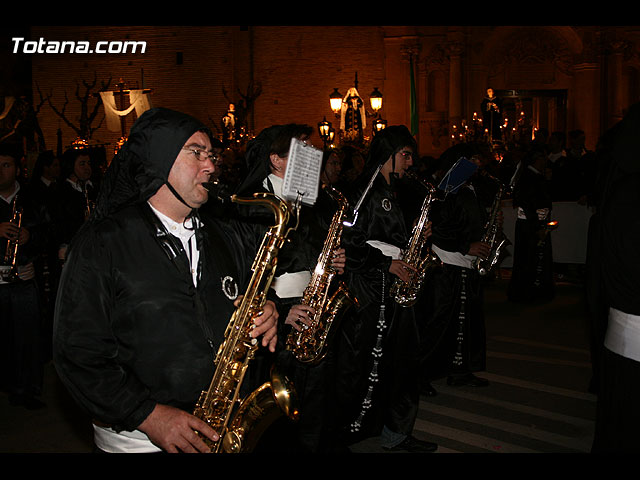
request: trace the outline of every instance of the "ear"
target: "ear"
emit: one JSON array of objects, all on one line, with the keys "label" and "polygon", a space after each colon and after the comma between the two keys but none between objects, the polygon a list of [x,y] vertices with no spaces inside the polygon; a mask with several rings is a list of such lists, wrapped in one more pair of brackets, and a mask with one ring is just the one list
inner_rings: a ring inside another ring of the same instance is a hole
[{"label": "ear", "polygon": [[276,154],[272,153],[271,155],[270,153],[270,166],[272,173],[273,171],[277,171],[279,172],[283,170],[284,164],[284,160]]}]

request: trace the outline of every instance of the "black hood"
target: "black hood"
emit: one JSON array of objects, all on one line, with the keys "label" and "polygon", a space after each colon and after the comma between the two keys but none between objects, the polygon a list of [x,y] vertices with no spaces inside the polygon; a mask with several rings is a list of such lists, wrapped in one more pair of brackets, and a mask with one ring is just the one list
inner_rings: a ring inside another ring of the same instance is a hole
[{"label": "black hood", "polygon": [[390,157],[403,148],[408,146],[413,149],[414,160],[417,155],[417,143],[407,127],[403,125],[393,125],[385,128],[375,135],[370,145],[368,153],[363,170],[359,178],[358,183],[368,183],[374,172],[378,167],[388,161]]},{"label": "black hood", "polygon": [[147,200],[157,192],[159,188],[167,182],[169,173],[180,150],[191,136],[198,131],[203,131],[211,137],[210,131],[198,120],[186,114],[164,108],[153,108],[143,113],[136,121],[132,127],[127,141],[113,159],[106,172],[98,196],[94,218],[99,218],[114,212],[128,205]]},{"label": "black hood", "polygon": [[235,192],[240,195],[248,195],[260,190],[262,185],[262,181],[270,174],[270,156],[273,142],[284,129],[285,125],[274,125],[264,129],[253,139],[247,143],[245,158],[248,173]]}]

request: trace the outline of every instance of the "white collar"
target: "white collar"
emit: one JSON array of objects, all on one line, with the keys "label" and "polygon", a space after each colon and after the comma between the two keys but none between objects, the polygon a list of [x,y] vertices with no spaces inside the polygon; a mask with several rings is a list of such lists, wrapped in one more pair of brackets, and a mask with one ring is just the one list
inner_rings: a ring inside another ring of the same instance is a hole
[{"label": "white collar", "polygon": [[[149,201],[148,203],[152,210],[158,217],[170,233],[185,241],[189,240],[194,235],[195,231],[193,228],[193,217],[188,218],[183,222],[177,222],[158,210]],[[198,225],[202,225],[202,221]]]},{"label": "white collar", "polygon": [[273,174],[269,174],[263,181],[263,187],[268,189],[268,184],[270,180],[273,187],[274,191],[273,193],[282,198],[283,196],[282,191],[283,189],[284,179],[277,176]]},{"label": "white collar", "polygon": [[20,189],[20,183],[17,181],[15,181],[15,185],[14,192],[7,197],[0,195],[0,199],[1,198],[9,204],[11,203],[19,191]]},{"label": "white collar", "polygon": [[[75,182],[69,178],[67,178],[66,181],[70,183],[74,189],[80,192],[84,193],[84,191],[83,189],[78,182]],[[91,180],[86,181],[86,185],[91,186],[92,186],[92,184]]]}]

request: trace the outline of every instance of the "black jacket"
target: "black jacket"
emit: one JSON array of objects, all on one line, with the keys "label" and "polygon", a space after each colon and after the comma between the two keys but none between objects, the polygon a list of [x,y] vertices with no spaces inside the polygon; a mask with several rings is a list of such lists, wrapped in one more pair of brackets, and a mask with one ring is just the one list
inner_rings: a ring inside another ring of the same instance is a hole
[{"label": "black jacket", "polygon": [[[152,210],[145,202],[126,208],[81,230],[75,239],[62,275],[56,309],[56,323],[54,341],[54,360],[60,377],[78,403],[94,418],[118,429],[134,430],[159,402],[192,411],[201,390],[207,388],[214,372],[213,360],[233,310],[233,300],[223,293],[223,281],[229,292],[243,294],[256,248],[254,231],[233,228],[214,219],[204,219],[201,241],[201,278],[196,289],[193,284],[187,258],[184,250],[172,261],[160,239]],[[180,241],[175,239],[180,251]]]}]

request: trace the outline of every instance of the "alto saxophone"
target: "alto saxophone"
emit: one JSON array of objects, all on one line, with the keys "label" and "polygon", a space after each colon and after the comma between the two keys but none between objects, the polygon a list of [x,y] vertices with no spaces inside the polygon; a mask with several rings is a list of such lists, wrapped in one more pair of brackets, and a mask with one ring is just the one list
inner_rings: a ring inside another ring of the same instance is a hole
[{"label": "alto saxophone", "polygon": [[301,331],[293,330],[287,337],[286,348],[291,351],[298,361],[309,364],[317,364],[325,357],[331,340],[337,329],[342,316],[347,309],[358,302],[350,292],[344,282],[339,282],[334,292],[330,296],[330,288],[336,272],[331,266],[333,251],[339,247],[342,235],[344,219],[348,209],[348,202],[342,194],[329,185],[325,185],[324,189],[340,206],[334,214],[323,248],[320,253],[310,281],[303,294],[302,304],[312,307],[315,312],[311,319],[311,324],[305,329]]},{"label": "alto saxophone", "polygon": [[[9,269],[3,276],[3,280],[7,282],[16,282],[20,279],[17,270],[17,258],[19,243],[19,239],[17,235],[15,238],[9,239],[7,241],[4,258],[4,265],[9,267]],[[21,227],[22,215],[22,208],[17,205],[18,194],[16,194],[13,199],[12,216],[10,222],[18,227],[18,231]]]},{"label": "alto saxophone", "polygon": [[481,241],[490,245],[490,252],[486,259],[478,257],[473,261],[472,266],[479,274],[483,276],[488,274],[495,266],[499,261],[502,250],[511,243],[504,233],[501,228],[498,228],[497,219],[500,211],[502,198],[504,193],[504,185],[496,178],[485,172],[483,174],[490,178],[498,184],[498,190],[495,196],[488,219],[485,225],[484,233]]},{"label": "alto saxophone", "polygon": [[405,250],[403,250],[401,259],[415,268],[415,271],[410,271],[410,279],[406,282],[396,277],[390,288],[390,296],[400,305],[404,307],[413,306],[416,302],[421,288],[428,271],[433,267],[440,265],[441,263],[438,257],[426,243],[424,236],[424,231],[428,222],[432,203],[436,197],[436,189],[431,185],[422,181],[411,173],[407,171],[407,175],[412,177],[428,189],[428,193],[423,202],[419,219],[413,227],[411,237]]},{"label": "alto saxophone", "polygon": [[287,378],[272,368],[270,379],[244,399],[240,399],[240,391],[246,371],[258,348],[258,340],[250,337],[254,318],[261,313],[266,302],[266,296],[276,270],[278,252],[291,229],[287,228],[292,211],[289,205],[271,193],[254,193],[253,198],[243,198],[232,195],[231,200],[237,203],[259,203],[271,208],[277,221],[265,234],[260,248],[254,260],[250,282],[226,329],[223,341],[219,348],[215,359],[216,369],[208,390],[202,392],[192,414],[207,422],[221,437],[215,442],[200,435],[214,453],[242,453],[252,451],[264,430],[283,414],[294,420],[300,415],[295,406],[295,390]]}]

